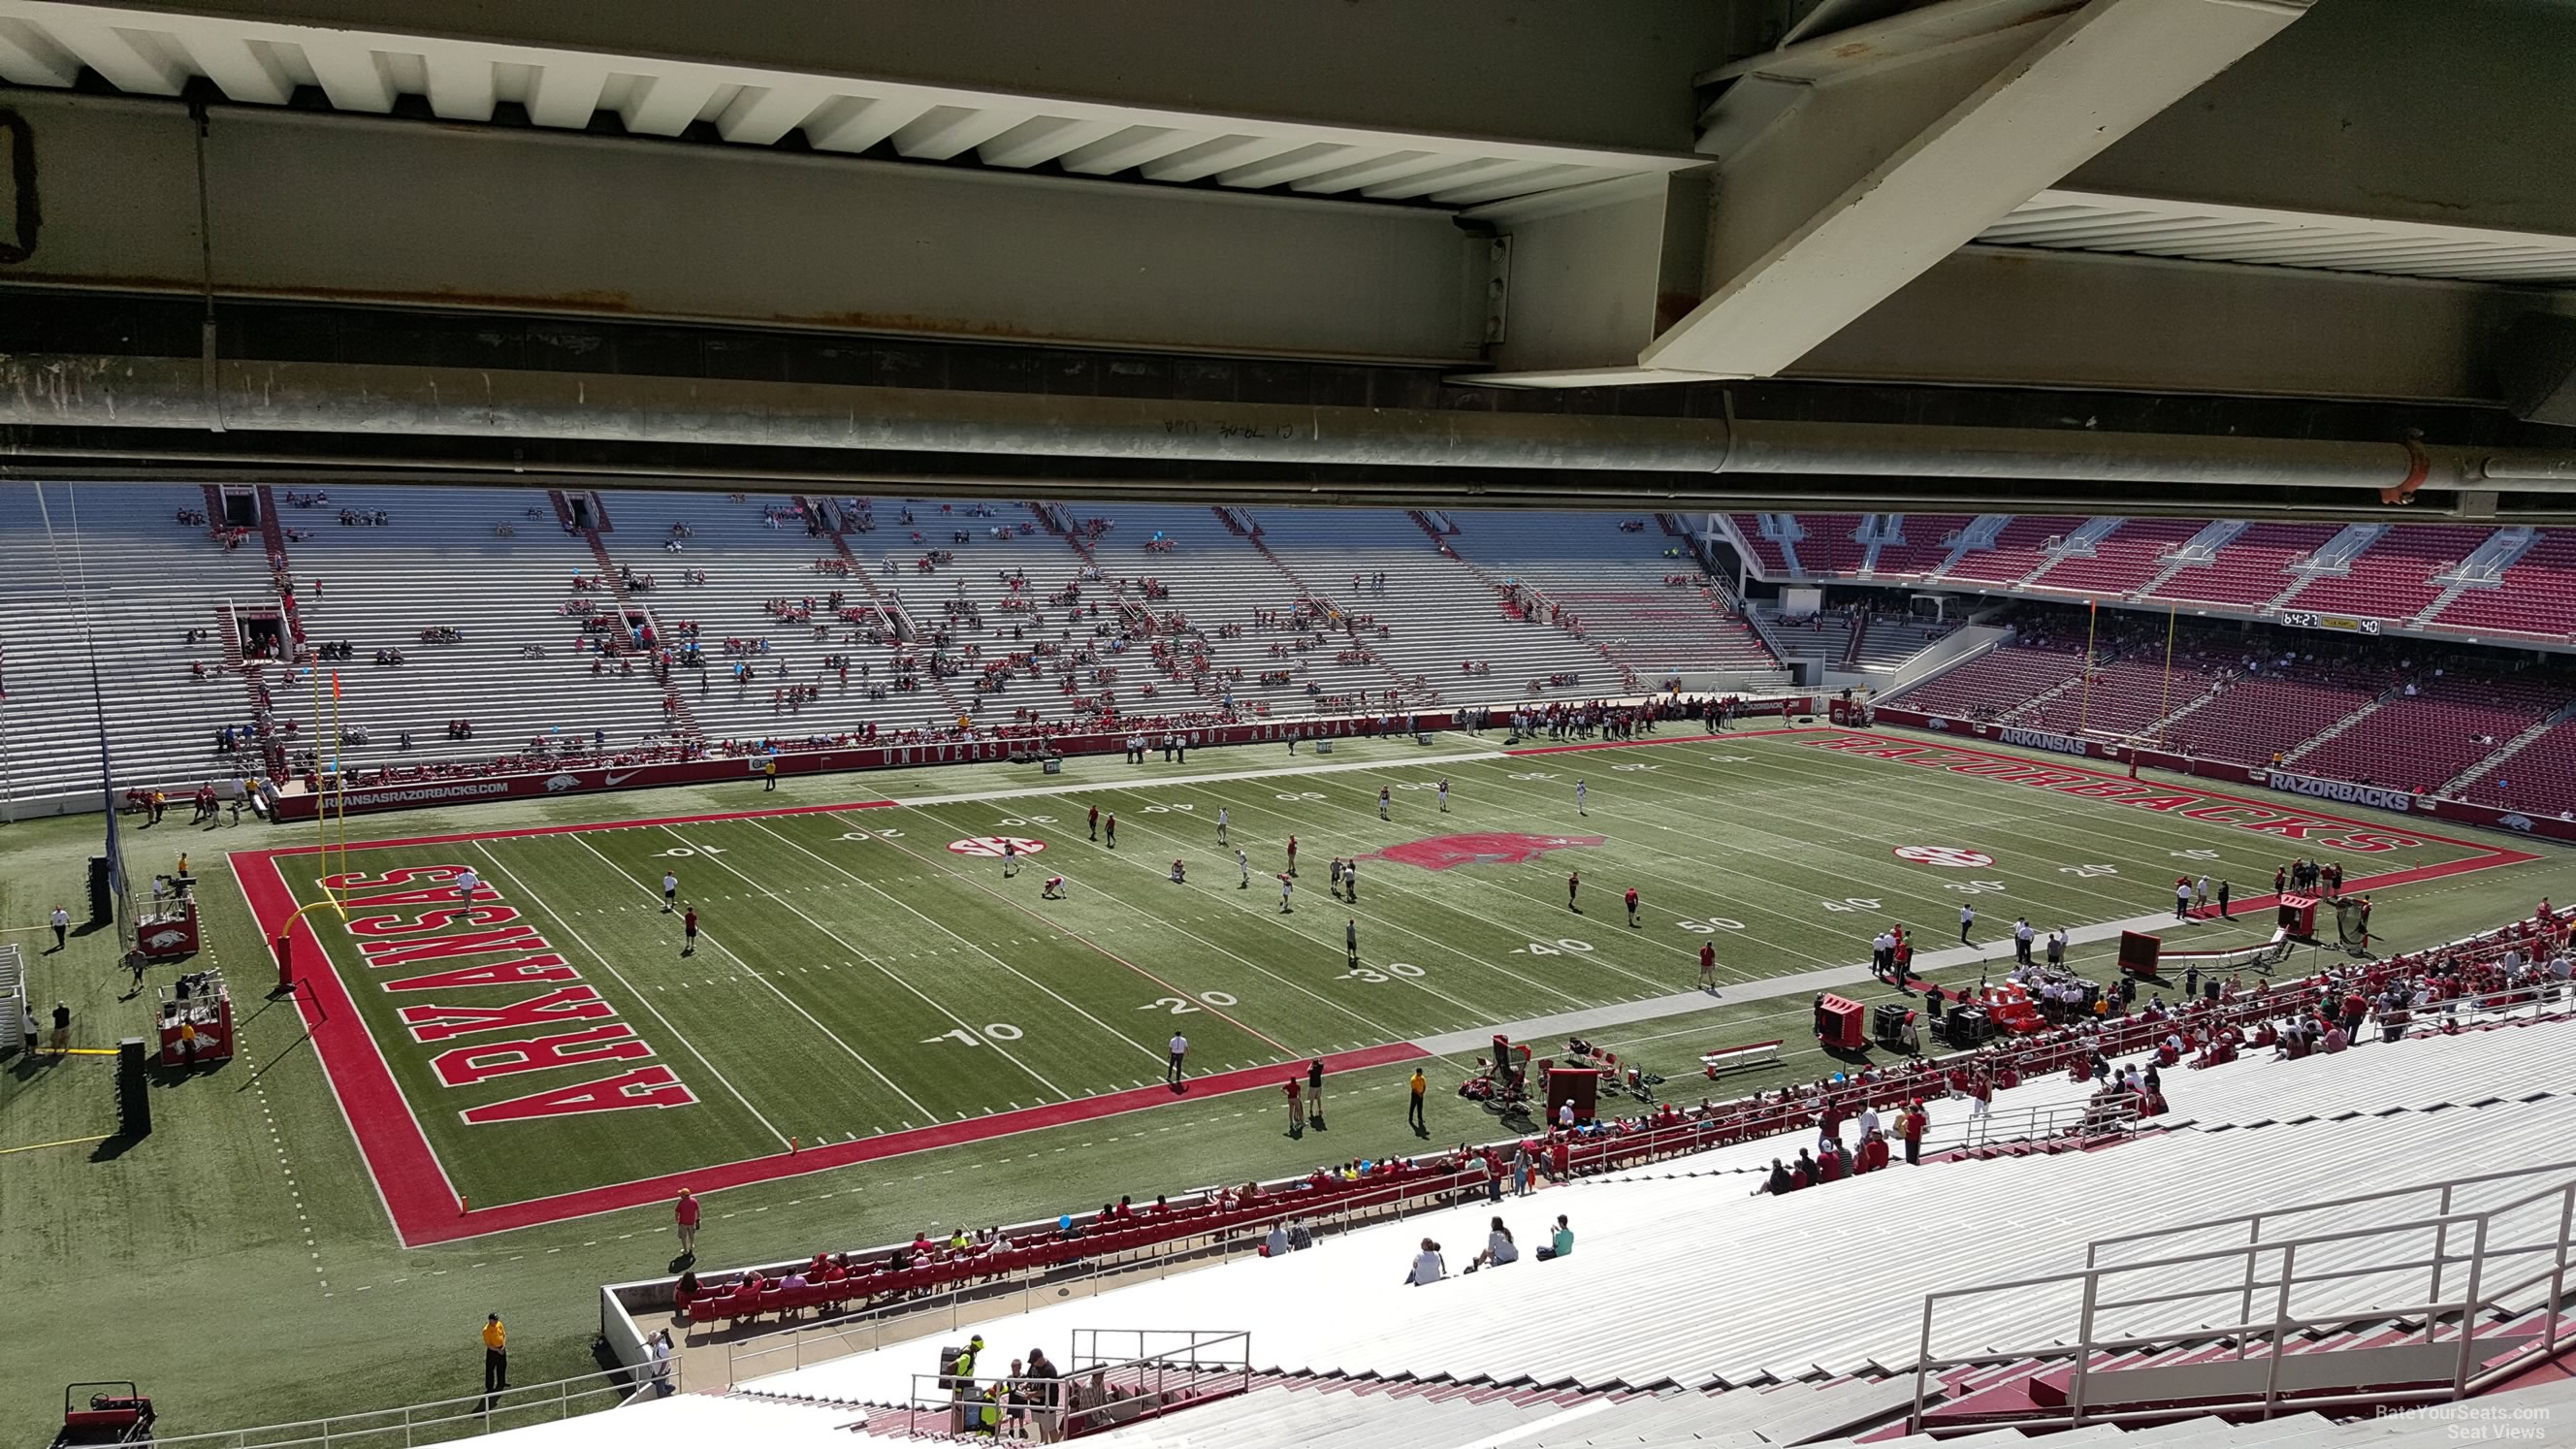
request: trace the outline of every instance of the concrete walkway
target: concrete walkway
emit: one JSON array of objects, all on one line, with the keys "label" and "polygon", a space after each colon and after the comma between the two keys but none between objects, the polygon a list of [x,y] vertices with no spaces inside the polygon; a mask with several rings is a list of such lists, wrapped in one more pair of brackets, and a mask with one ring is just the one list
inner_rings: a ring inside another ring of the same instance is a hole
[{"label": "concrete walkway", "polygon": [[[1419,1039],[1415,1044],[1439,1056],[1490,1048],[1492,1035],[1507,1034],[1515,1041],[1537,1042],[1707,1010],[1720,1006],[1817,994],[1874,981],[1865,962],[1841,967],[1829,967],[1733,984],[1715,994],[1697,989]],[[2008,933],[1987,944],[1917,953],[1912,967],[1915,977],[1938,980],[1948,989],[1965,984],[1965,971],[1986,969],[2001,977],[2012,964],[2011,938]],[[2154,931],[2177,924],[2169,912],[2103,922],[2071,929],[2068,938],[2070,947],[2114,940],[2125,930]]]}]

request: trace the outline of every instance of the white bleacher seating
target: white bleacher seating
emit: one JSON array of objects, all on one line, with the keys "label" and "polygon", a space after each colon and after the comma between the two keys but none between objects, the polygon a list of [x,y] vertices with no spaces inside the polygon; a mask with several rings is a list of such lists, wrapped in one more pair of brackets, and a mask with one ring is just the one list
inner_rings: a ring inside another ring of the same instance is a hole
[{"label": "white bleacher seating", "polygon": [[[264,775],[257,755],[219,756],[214,739],[223,726],[251,723],[250,697],[241,674],[225,671],[220,607],[230,602],[245,609],[275,605],[274,586],[256,530],[230,552],[210,537],[207,525],[178,525],[178,511],[206,509],[201,488],[130,484],[45,485],[42,511],[34,484],[0,484],[0,550],[10,562],[0,573],[0,725],[8,743],[0,769],[13,812],[22,815],[89,806],[101,790],[98,702],[103,702],[118,788],[162,788],[174,796],[242,769]],[[48,509],[60,553],[59,568],[44,524]],[[92,638],[99,672],[95,696],[90,675]],[[183,642],[191,628],[208,631],[199,644]],[[204,664],[207,678],[193,677],[191,664]]]},{"label": "white bleacher seating", "polygon": [[[519,754],[535,740],[588,752],[597,734],[613,752],[671,736],[661,712],[662,692],[640,662],[633,676],[590,673],[591,655],[572,651],[581,622],[560,613],[563,601],[586,596],[613,613],[609,594],[574,595],[571,578],[600,571],[585,539],[564,533],[544,490],[332,488],[323,507],[279,507],[279,522],[310,536],[286,545],[308,643],[347,642],[351,658],[319,665],[326,677],[319,721],[310,690],[279,689],[276,710],[301,725],[291,749],[310,749],[331,719],[326,676],[336,671],[343,688],[337,711],[343,727],[364,727],[369,742],[342,750],[346,763],[365,769]],[[385,512],[386,526],[345,526],[338,521],[341,509]],[[462,643],[424,644],[420,631],[441,626],[462,630]],[[462,717],[475,727],[471,741],[448,742],[445,724]],[[371,662],[379,649],[398,649],[409,662],[389,667]],[[524,657],[528,644],[542,648],[542,657]]]},{"label": "white bleacher seating", "polygon": [[[1647,689],[1671,674],[1714,672],[1732,681],[1727,688],[1766,688],[1785,678],[1780,664],[1723,592],[1711,592],[1715,581],[1696,581],[1701,572],[1685,550],[1668,557],[1680,542],[1648,520],[1624,520],[1616,514],[1561,514],[1479,511],[1448,514],[1460,531],[1448,540],[1456,553],[1496,581],[1515,581],[1538,590],[1583,622],[1584,638],[1611,671],[1632,670]],[[1618,678],[1593,687],[1588,679],[1583,693],[1594,697],[1626,691]],[[1622,530],[1622,522],[1646,522],[1643,530]],[[1667,577],[1691,577],[1693,584],[1668,584]]]},{"label": "white bleacher seating", "polygon": [[[1637,1176],[1426,1214],[1337,1236],[1298,1256],[1295,1269],[1253,1258],[1008,1317],[984,1330],[998,1341],[1064,1343],[1072,1330],[1198,1326],[1250,1332],[1256,1364],[1291,1373],[1351,1373],[1605,1387],[1726,1384],[1869,1372],[1914,1361],[1925,1291],[2081,1266],[2083,1244],[2133,1225],[2104,1204],[2152,1203],[2152,1222],[2180,1222],[2339,1197],[2404,1178],[2438,1180],[2447,1168],[2535,1162],[2563,1155],[2564,1099],[2469,1104],[2487,1096],[2523,1097],[2576,1077],[2576,1027],[2556,1021],[2453,1039],[2367,1046],[2294,1064],[2251,1060],[2203,1072],[2166,1072],[2176,1117],[2270,1119],[2266,1099],[2287,1091],[2328,1105],[2337,1092],[2370,1108],[2460,1106],[2239,1130],[2181,1130],[2107,1150],[1898,1168],[1784,1198],[1746,1197],[1747,1177]],[[1454,1274],[1498,1211],[1528,1245],[1559,1212],[1570,1216],[1578,1241],[1568,1261],[1523,1263],[1418,1289],[1401,1281],[1416,1238],[1444,1242]],[[867,1404],[901,1400],[925,1361],[926,1342],[869,1351],[756,1382],[754,1390]],[[2074,1324],[2056,1290],[2028,1299],[1981,1299],[1943,1324],[1953,1338],[2026,1341]],[[2374,1286],[2320,1284],[2301,1310],[2311,1316],[2373,1309]],[[2463,1211],[2507,1193],[2492,1184],[2461,1189]],[[1854,1275],[1867,1291],[1823,1292],[1819,1285]],[[1795,1139],[1746,1146],[1762,1156],[1785,1156]],[[1616,1305],[1607,1315],[1563,1312],[1568,1303]]]}]

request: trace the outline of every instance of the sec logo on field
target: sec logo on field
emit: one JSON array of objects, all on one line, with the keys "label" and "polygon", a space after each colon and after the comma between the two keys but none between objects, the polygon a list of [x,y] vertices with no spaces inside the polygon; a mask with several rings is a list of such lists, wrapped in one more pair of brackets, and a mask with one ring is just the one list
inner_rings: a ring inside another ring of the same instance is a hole
[{"label": "sec logo on field", "polygon": [[1027,856],[1042,852],[1047,847],[1042,840],[1020,837],[982,836],[951,841],[946,847],[950,852],[962,855],[987,858],[999,858],[1004,855],[1006,842],[1015,849],[1018,855]]},{"label": "sec logo on field", "polygon": [[1993,865],[1994,857],[1982,852],[1955,847],[1914,845],[1897,847],[1892,852],[1897,858],[1920,864],[1950,868],[1977,868]]}]

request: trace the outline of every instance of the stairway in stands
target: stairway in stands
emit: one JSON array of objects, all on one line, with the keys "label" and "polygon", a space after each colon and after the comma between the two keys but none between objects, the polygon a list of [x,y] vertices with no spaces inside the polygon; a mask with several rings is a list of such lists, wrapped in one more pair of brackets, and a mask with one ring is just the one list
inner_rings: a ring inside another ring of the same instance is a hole
[{"label": "stairway in stands", "polygon": [[2456,797],[2469,786],[2498,770],[2561,723],[2576,717],[2576,705],[2555,712],[2533,724],[2442,786],[2437,794]]},{"label": "stairway in stands", "polygon": [[[862,588],[903,640],[919,649],[924,642],[918,638],[918,628],[898,600],[880,591],[865,564],[851,549],[839,519],[822,511],[819,499],[799,494],[792,501],[808,517],[819,521],[831,516],[834,525],[822,532],[837,554],[850,565],[848,578]],[[922,671],[953,719],[972,716],[972,711],[957,695],[934,663]]]},{"label": "stairway in stands", "polygon": [[[666,641],[653,607],[637,599],[628,588],[601,534],[609,528],[603,504],[594,493],[590,500],[590,525],[580,526],[564,490],[556,489],[548,492],[560,520],[579,530],[599,567],[602,583],[619,604],[621,634],[628,609],[644,613],[658,648]],[[704,730],[672,678],[661,680],[665,714],[684,739],[704,739]]]},{"label": "stairway in stands", "polygon": [[2384,694],[2373,699],[2285,753],[2283,757],[2283,764],[2294,764],[2331,741],[2361,725],[2385,706],[2394,695]]},{"label": "stairway in stands", "polygon": [[[1335,605],[1328,594],[1314,588],[1272,550],[1262,537],[1259,523],[1246,510],[1217,506],[1212,510],[1226,529],[1247,541],[1253,550],[1291,585],[1297,595],[1349,615],[1364,614],[1368,610]],[[1406,677],[1389,664],[1368,638],[1358,638],[1350,641],[1366,652],[1370,665],[1384,676],[1399,707],[1412,708],[1438,703],[1441,693],[1422,676]]]}]

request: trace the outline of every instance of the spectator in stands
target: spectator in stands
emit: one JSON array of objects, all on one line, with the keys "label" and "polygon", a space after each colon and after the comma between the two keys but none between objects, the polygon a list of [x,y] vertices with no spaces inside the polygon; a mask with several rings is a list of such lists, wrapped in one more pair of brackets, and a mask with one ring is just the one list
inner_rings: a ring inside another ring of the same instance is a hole
[{"label": "spectator in stands", "polygon": [[1059,1420],[1062,1387],[1060,1372],[1040,1349],[1034,1348],[1029,1353],[1026,1367],[1022,1375],[1024,1401],[1030,1410],[1029,1417],[1039,1443],[1054,1443],[1061,1438]]},{"label": "spectator in stands", "polygon": [[1488,1244],[1486,1248],[1471,1261],[1465,1272],[1472,1274],[1484,1266],[1499,1266],[1515,1262],[1519,1255],[1512,1234],[1501,1217],[1497,1216],[1490,1219]]},{"label": "spectator in stands", "polygon": [[1265,1256],[1274,1257],[1282,1256],[1290,1250],[1284,1221],[1275,1221],[1264,1240],[1263,1251]]},{"label": "spectator in stands", "polygon": [[1420,1248],[1413,1262],[1406,1281],[1410,1286],[1420,1286],[1439,1281],[1447,1276],[1445,1264],[1440,1245],[1433,1239],[1426,1237],[1420,1240]]},{"label": "spectator in stands", "polygon": [[1561,1214],[1556,1219],[1549,1246],[1538,1250],[1537,1256],[1540,1261],[1547,1261],[1570,1256],[1575,1241],[1565,1215]]}]

